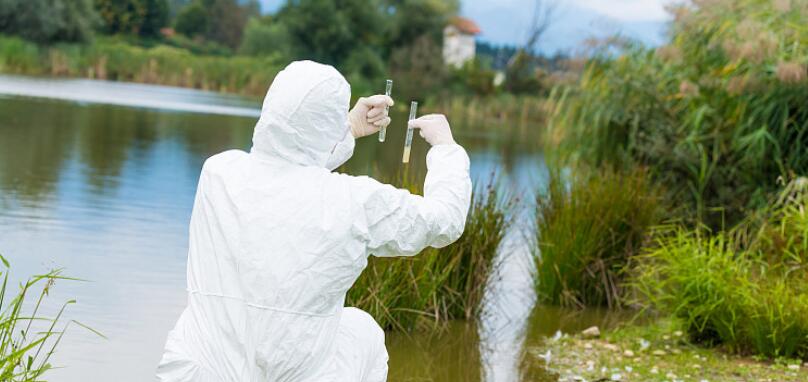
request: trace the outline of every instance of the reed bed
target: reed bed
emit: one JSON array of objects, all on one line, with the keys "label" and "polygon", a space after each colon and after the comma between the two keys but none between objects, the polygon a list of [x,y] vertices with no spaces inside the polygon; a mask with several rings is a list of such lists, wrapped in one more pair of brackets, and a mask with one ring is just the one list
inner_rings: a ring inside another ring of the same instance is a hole
[{"label": "reed bed", "polygon": [[497,249],[509,225],[508,212],[512,205],[510,198],[501,196],[492,182],[487,186],[475,188],[464,232],[458,241],[442,249],[428,248],[414,257],[398,258],[370,258],[366,269],[348,293],[346,305],[358,307],[370,313],[384,329],[405,331],[416,329],[432,329],[440,327],[455,319],[475,319],[480,311],[485,286],[494,266]]},{"label": "reed bed", "polygon": [[588,306],[605,306],[616,308],[622,306],[627,282],[626,271],[632,257],[639,253],[652,226],[658,223],[661,215],[661,200],[659,191],[651,185],[646,172],[638,170],[627,174],[605,170],[590,172],[581,169],[567,176],[558,170],[551,171],[547,192],[538,196],[536,203],[536,240],[540,252],[535,255],[537,272],[536,287],[539,302],[554,305],[581,308]]},{"label": "reed bed", "polygon": [[777,190],[777,177],[808,173],[808,157],[805,150],[808,133],[808,85],[808,10],[805,1],[711,0],[683,4],[673,10],[672,39],[668,45],[653,49],[622,42],[617,55],[615,45],[604,46],[604,53],[589,61],[580,80],[573,86],[555,89],[550,120],[551,135],[564,137],[565,146],[574,159],[597,165],[604,162],[617,166],[630,167],[638,164],[648,167],[655,180],[663,183],[672,201],[684,207],[682,216],[715,228],[739,222],[749,210],[764,206],[768,195]]},{"label": "reed bed", "polygon": [[59,44],[51,46],[43,46],[14,37],[0,36],[0,72],[10,74],[38,75],[113,80],[184,87],[223,92],[259,97],[263,95],[276,74],[282,67],[283,63],[272,57],[222,56],[210,56],[196,55],[187,50],[166,45],[159,45],[149,48],[136,46],[119,39],[107,37],[98,39],[92,44]]},{"label": "reed bed", "polygon": [[679,226],[662,227],[657,235],[656,245],[640,258],[634,282],[640,304],[646,308],[681,318],[692,341],[709,345],[721,345],[731,351],[744,354],[757,354],[769,357],[797,357],[808,360],[808,216],[805,211],[808,200],[808,180],[801,178],[789,185],[777,201],[733,230],[713,234],[704,228],[690,229]]}]

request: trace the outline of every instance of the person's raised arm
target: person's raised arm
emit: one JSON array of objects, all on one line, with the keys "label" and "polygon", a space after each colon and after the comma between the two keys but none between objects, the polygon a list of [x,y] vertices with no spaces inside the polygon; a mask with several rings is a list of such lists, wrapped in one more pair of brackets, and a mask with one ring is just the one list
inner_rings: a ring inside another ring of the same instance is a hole
[{"label": "person's raised arm", "polygon": [[366,239],[369,254],[377,256],[412,256],[429,246],[443,247],[457,240],[463,232],[470,203],[472,185],[469,175],[469,159],[464,149],[454,142],[447,119],[441,115],[430,115],[409,122],[412,127],[420,129],[422,135],[432,146],[427,156],[427,174],[424,186],[424,196],[414,195],[406,191],[365,178],[359,179],[357,213],[359,217],[357,227]]}]

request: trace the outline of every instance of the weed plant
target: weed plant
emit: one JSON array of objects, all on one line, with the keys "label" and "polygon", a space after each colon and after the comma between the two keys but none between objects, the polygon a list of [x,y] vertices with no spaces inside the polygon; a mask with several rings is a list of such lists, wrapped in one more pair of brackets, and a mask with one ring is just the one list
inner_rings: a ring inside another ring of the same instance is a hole
[{"label": "weed plant", "polygon": [[427,329],[439,327],[455,319],[475,319],[479,313],[485,286],[494,266],[497,249],[509,224],[508,212],[511,207],[511,199],[501,196],[493,184],[475,188],[464,232],[458,241],[444,248],[428,248],[413,257],[391,258],[370,258],[367,267],[348,293],[346,305],[358,307],[370,313],[383,328],[397,330]]},{"label": "weed plant", "polygon": [[769,195],[777,190],[777,177],[808,173],[808,106],[808,27],[808,2],[794,0],[706,0],[685,3],[673,9],[672,38],[668,45],[653,49],[614,39],[589,63],[577,84],[554,91],[550,127],[552,136],[561,136],[573,159],[599,165],[603,162],[625,167],[641,164],[648,167],[654,179],[663,183],[673,203],[684,207],[685,217],[707,224],[714,229],[741,221],[747,212],[765,205]]},{"label": "weed plant", "polygon": [[539,251],[535,258],[537,271],[536,286],[539,303],[582,308],[586,306],[606,306],[614,308],[620,307],[626,281],[625,269],[633,256],[639,252],[651,227],[659,222],[661,208],[659,192],[652,186],[646,172],[638,170],[626,174],[607,170],[588,172],[582,169],[567,177],[558,169],[551,171],[547,192],[538,196],[536,213],[537,217],[535,233]]},{"label": "weed plant", "polygon": [[71,321],[63,325],[59,322],[67,306],[76,302],[72,299],[63,304],[54,317],[46,317],[40,312],[46,297],[57,280],[73,280],[61,275],[61,271],[57,270],[40,275],[33,276],[20,286],[20,290],[14,296],[9,285],[10,266],[6,259],[0,255],[5,271],[1,272],[3,279],[0,289],[0,381],[25,382],[42,381],[44,374],[52,368],[50,360],[70,323],[74,323],[90,330],[99,335],[99,333],[76,321]]},{"label": "weed plant", "polygon": [[758,354],[770,357],[795,357],[808,358],[808,216],[805,211],[808,200],[808,181],[801,179],[790,184],[777,201],[733,230],[713,234],[705,228],[690,230],[677,226],[661,228],[655,246],[641,257],[636,272],[635,284],[641,304],[646,308],[673,315],[683,319],[691,340],[708,345],[722,345],[733,352]]}]

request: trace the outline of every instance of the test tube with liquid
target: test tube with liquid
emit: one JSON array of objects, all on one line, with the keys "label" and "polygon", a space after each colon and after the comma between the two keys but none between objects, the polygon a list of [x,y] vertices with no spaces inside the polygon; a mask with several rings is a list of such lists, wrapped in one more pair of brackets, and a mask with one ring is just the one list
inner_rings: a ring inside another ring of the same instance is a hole
[{"label": "test tube with liquid", "polygon": [[[393,81],[389,79],[387,80],[386,81],[386,86],[385,93],[388,97],[391,96],[392,91]],[[386,126],[381,128],[379,132],[378,137],[379,142],[384,142],[386,138],[386,131],[387,127]],[[389,106],[385,106],[385,114],[389,113]]]},{"label": "test tube with liquid", "polygon": [[[402,162],[405,163],[409,163],[411,149],[413,137],[413,128],[408,124],[407,130],[406,132],[405,143]],[[415,120],[417,115],[418,102],[412,101],[410,111],[409,120]]]}]

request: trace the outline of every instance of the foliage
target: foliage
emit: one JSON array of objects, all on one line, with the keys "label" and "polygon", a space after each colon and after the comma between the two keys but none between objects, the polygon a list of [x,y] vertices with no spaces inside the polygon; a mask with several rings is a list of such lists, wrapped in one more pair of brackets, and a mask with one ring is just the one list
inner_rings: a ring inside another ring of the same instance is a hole
[{"label": "foliage", "polygon": [[94,11],[91,0],[0,0],[0,33],[19,36],[23,38],[41,43],[49,43],[59,41],[87,41],[92,37],[94,25],[97,21],[97,15]]},{"label": "foliage", "polygon": [[292,57],[294,46],[289,42],[291,35],[284,24],[276,21],[268,16],[260,18],[251,18],[248,22],[245,28],[244,37],[243,41],[239,49],[239,53],[254,56],[270,55],[274,54],[283,57]]},{"label": "foliage", "polygon": [[[0,380],[14,382],[27,382],[42,381],[43,375],[53,367],[49,362],[69,324],[75,323],[90,330],[99,335],[101,334],[75,321],[71,321],[64,325],[60,323],[63,313],[68,305],[75,303],[74,300],[67,301],[56,313],[54,317],[45,317],[41,310],[46,297],[57,280],[71,280],[61,275],[60,269],[40,275],[33,276],[20,285],[20,289],[15,296],[9,287],[10,265],[4,257],[0,256],[6,272],[1,272],[3,280],[0,290]],[[38,295],[35,289],[41,287]]]},{"label": "foliage", "polygon": [[160,29],[167,25],[168,21],[169,6],[166,0],[94,0],[95,7],[103,21],[103,29],[106,33],[115,34],[119,33],[126,34],[132,34],[152,38],[160,36]]},{"label": "foliage", "polygon": [[464,90],[471,90],[475,95],[484,96],[493,95],[497,90],[494,84],[496,73],[492,70],[485,67],[478,57],[467,62],[460,68],[456,69],[451,72],[451,84],[459,88],[461,92]]},{"label": "foliage", "polygon": [[411,45],[403,47],[394,51],[390,59],[389,69],[391,77],[396,79],[396,96],[404,99],[421,100],[424,95],[436,92],[446,79],[447,74],[445,65],[442,58],[441,47],[431,39],[426,36],[422,36]]},{"label": "foliage", "polygon": [[547,192],[537,197],[537,217],[536,238],[540,252],[536,257],[537,274],[536,285],[540,302],[556,305],[580,307],[589,306],[599,306],[620,307],[625,291],[626,277],[625,270],[631,260],[640,250],[650,228],[660,220],[660,199],[657,191],[651,184],[646,172],[639,170],[626,174],[605,170],[589,174],[580,170],[568,177],[557,170],[552,170],[550,176]]},{"label": "foliage", "polygon": [[[604,54],[591,61],[577,84],[556,93],[557,108],[551,119],[550,128],[566,137],[566,144],[574,159],[597,164],[604,162],[619,166],[646,165],[654,178],[664,184],[675,204],[685,207],[685,216],[704,222],[714,228],[739,221],[746,210],[765,204],[767,194],[776,190],[777,177],[808,172],[808,158],[804,149],[808,143],[808,108],[804,107],[808,94],[808,29],[800,26],[808,24],[808,5],[800,1],[714,0],[695,2],[696,6],[676,7],[672,43],[655,50],[629,45],[604,47]],[[615,51],[622,48],[622,53],[615,58]]]},{"label": "foliage", "polygon": [[799,179],[789,186],[778,201],[734,230],[712,234],[704,229],[687,230],[681,227],[669,227],[659,232],[656,245],[640,258],[635,282],[640,303],[648,309],[654,309],[683,319],[686,330],[693,341],[710,345],[722,344],[730,350],[741,353],[752,353],[773,357],[795,357],[808,358],[808,237],[808,216],[805,208],[808,201],[807,180]]},{"label": "foliage", "polygon": [[509,224],[507,216],[510,205],[509,199],[501,197],[493,185],[475,189],[464,233],[458,241],[442,249],[428,248],[412,258],[370,258],[368,266],[348,293],[346,305],[358,307],[370,313],[384,329],[408,330],[423,325],[445,324],[451,319],[474,319],[478,315],[485,286],[493,268],[497,249]]},{"label": "foliage", "polygon": [[180,11],[175,22],[176,31],[190,37],[199,37],[225,45],[234,50],[240,46],[244,29],[249,17],[257,11],[257,6],[255,2],[248,2],[244,6],[237,0],[194,0]]},{"label": "foliage", "polygon": [[185,50],[163,45],[147,48],[137,47],[114,38],[98,38],[94,45],[63,45],[47,48],[15,38],[0,37],[0,72],[19,74],[64,76],[94,78],[145,83],[151,83],[236,93],[254,96],[263,96],[275,75],[284,64],[271,56],[258,58],[239,56],[235,57],[197,56]]}]

